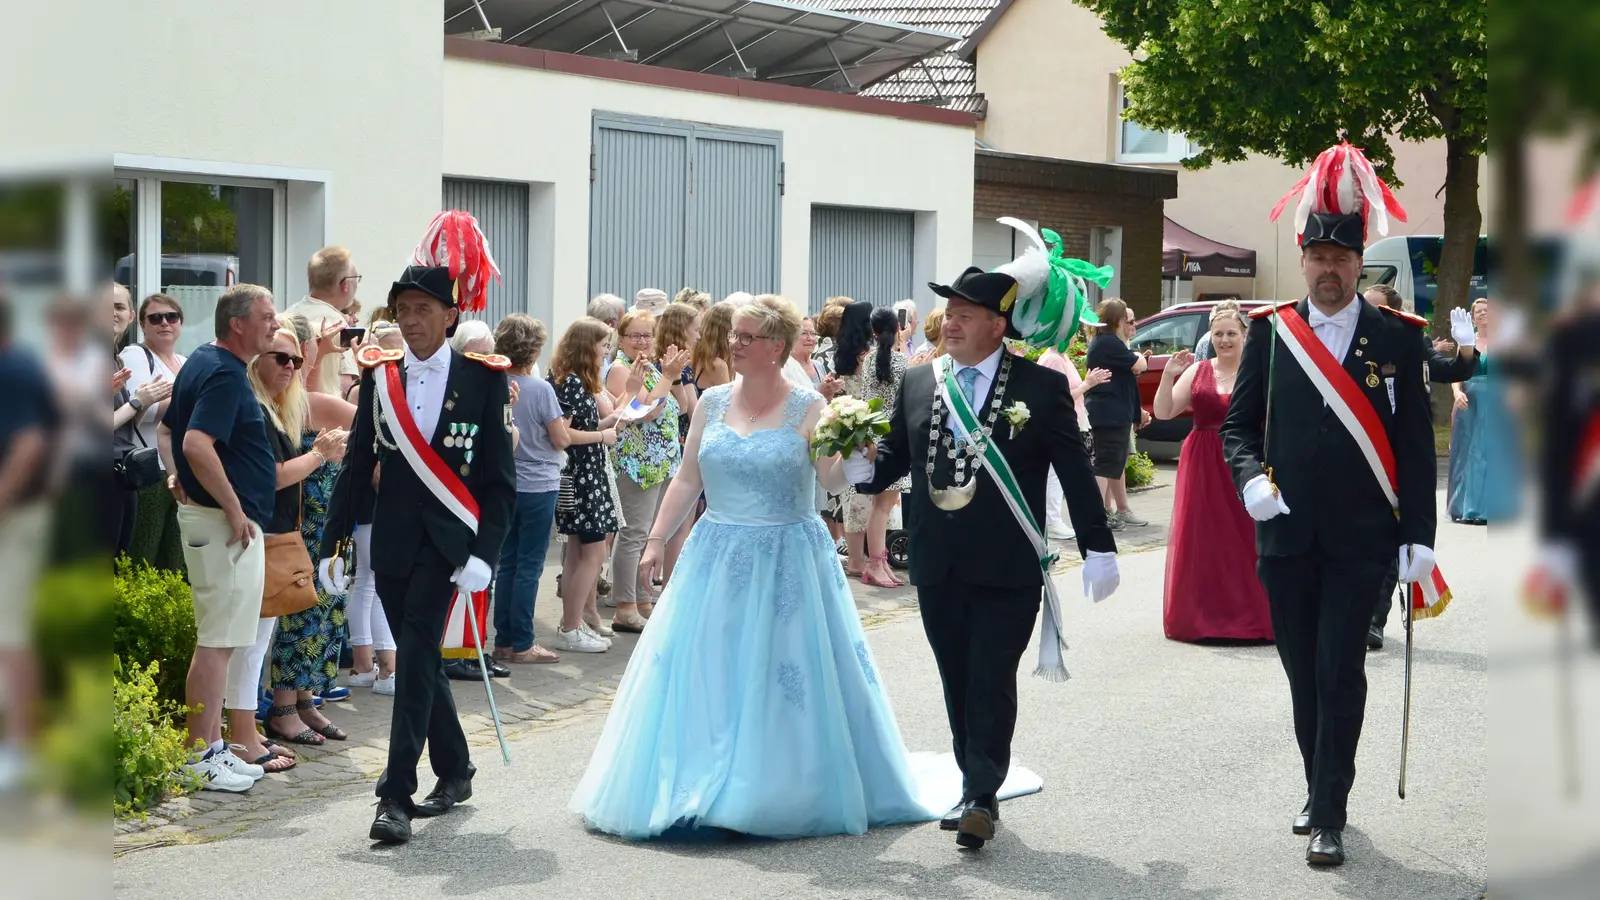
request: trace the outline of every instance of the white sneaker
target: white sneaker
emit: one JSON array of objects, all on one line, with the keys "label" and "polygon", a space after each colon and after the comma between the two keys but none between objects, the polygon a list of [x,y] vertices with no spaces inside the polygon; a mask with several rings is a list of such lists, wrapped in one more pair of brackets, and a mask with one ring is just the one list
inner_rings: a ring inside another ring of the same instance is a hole
[{"label": "white sneaker", "polygon": [[378,678],[378,669],[376,665],[372,669],[364,673],[357,673],[348,675],[346,679],[346,686],[353,688],[360,687],[370,687],[374,685]]},{"label": "white sneaker", "polygon": [[1068,541],[1075,540],[1075,531],[1071,528],[1060,522],[1050,522],[1047,529],[1049,539],[1063,541]]},{"label": "white sneaker", "polygon": [[562,651],[582,653],[598,653],[607,651],[608,646],[604,639],[589,634],[582,628],[572,631],[564,631],[558,625],[556,637],[554,641],[555,648]]},{"label": "white sneaker", "polygon": [[396,691],[396,675],[392,673],[386,678],[379,678],[374,681],[372,685],[372,690],[377,694],[388,696],[394,696]]},{"label": "white sneaker", "polygon": [[232,772],[249,778],[253,780],[258,780],[265,776],[264,767],[249,763],[235,755],[229,747],[226,747],[212,756],[212,760]]},{"label": "white sneaker", "polygon": [[237,793],[247,792],[255,785],[256,779],[245,775],[237,774],[221,763],[213,756],[189,763],[186,767],[199,777],[201,789]]},{"label": "white sneaker", "polygon": [[612,641],[604,636],[600,634],[585,622],[580,624],[580,631],[602,642],[608,650],[612,645]]}]

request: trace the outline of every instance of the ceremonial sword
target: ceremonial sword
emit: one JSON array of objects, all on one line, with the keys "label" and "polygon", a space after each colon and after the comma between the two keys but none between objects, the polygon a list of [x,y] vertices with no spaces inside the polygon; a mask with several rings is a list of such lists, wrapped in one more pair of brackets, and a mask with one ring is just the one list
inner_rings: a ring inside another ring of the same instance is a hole
[{"label": "ceremonial sword", "polygon": [[1406,797],[1407,771],[1411,707],[1413,660],[1413,630],[1414,618],[1410,596],[1405,582],[1398,582],[1399,598],[1402,610],[1405,634],[1404,691],[1399,782],[1398,781],[1398,795],[1403,801]]}]

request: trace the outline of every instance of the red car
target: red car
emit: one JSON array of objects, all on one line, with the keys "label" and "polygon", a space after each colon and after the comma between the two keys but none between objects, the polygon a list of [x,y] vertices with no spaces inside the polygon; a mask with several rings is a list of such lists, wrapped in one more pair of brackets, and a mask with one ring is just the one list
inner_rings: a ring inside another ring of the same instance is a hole
[{"label": "red car", "polygon": [[[1141,405],[1153,415],[1154,399],[1163,371],[1170,356],[1179,349],[1195,350],[1202,336],[1208,333],[1210,313],[1216,302],[1202,301],[1176,304],[1138,322],[1130,347],[1137,352],[1149,352],[1149,367],[1138,376]],[[1181,442],[1192,428],[1191,415],[1187,411],[1174,419],[1166,420],[1153,418],[1150,425],[1138,433],[1140,441],[1161,442]],[[1268,305],[1270,301],[1239,301],[1240,309],[1247,314],[1253,309]]]}]

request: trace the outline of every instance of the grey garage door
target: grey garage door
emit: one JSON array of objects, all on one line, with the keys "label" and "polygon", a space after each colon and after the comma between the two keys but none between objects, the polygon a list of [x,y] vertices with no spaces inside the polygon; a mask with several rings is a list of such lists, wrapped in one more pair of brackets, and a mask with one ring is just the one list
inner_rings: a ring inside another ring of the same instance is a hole
[{"label": "grey garage door", "polygon": [[735,291],[772,292],[778,285],[780,200],[782,187],[781,138],[775,133],[723,128],[693,123],[606,114],[594,118],[589,293],[612,293],[630,300],[640,288],[655,287],[671,295],[688,285],[719,299]]},{"label": "grey garage door", "polygon": [[912,297],[912,278],[915,222],[913,213],[896,211],[816,205],[811,208],[810,306],[812,313],[819,312],[828,297],[842,295],[884,306]]},{"label": "grey garage door", "polygon": [[491,281],[488,292],[486,310],[479,314],[469,314],[468,318],[480,318],[492,326],[510,312],[531,312],[528,296],[529,262],[529,191],[528,184],[447,178],[443,182],[443,209],[462,209],[475,215],[484,232],[491,252],[501,273],[501,279],[498,283]]}]

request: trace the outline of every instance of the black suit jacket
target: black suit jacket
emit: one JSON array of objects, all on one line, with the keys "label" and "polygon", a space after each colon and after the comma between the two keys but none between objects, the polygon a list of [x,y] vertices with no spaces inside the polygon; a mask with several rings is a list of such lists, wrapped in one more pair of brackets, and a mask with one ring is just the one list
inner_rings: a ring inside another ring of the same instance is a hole
[{"label": "black suit jacket", "polygon": [[[910,580],[919,587],[951,582],[1006,589],[1043,587],[1043,575],[1036,554],[989,475],[980,471],[974,499],[963,509],[948,512],[933,505],[926,488],[930,425],[937,367],[928,363],[907,370],[891,415],[891,431],[880,441],[874,480],[857,488],[863,494],[877,494],[910,472],[913,486],[905,501],[905,520],[909,534]],[[1065,376],[1014,355],[1004,401],[1006,407],[1019,400],[1030,409],[1030,421],[1013,437],[1004,416],[997,420],[992,439],[1010,464],[1036,520],[1043,522],[1048,468],[1055,467],[1082,551],[1116,552],[1082,438]],[[935,460],[935,484],[940,487],[951,486],[952,462],[941,453]],[[997,377],[978,416],[985,419],[993,399]]]},{"label": "black suit jacket", "polygon": [[1422,337],[1424,344],[1424,357],[1428,362],[1429,380],[1434,383],[1454,383],[1467,381],[1475,375],[1478,367],[1478,355],[1475,351],[1470,358],[1464,356],[1458,351],[1454,357],[1448,357],[1433,348],[1432,342],[1424,330]]},{"label": "black suit jacket", "polygon": [[[1542,393],[1543,431],[1540,442],[1541,533],[1548,539],[1577,542],[1593,573],[1600,573],[1600,530],[1600,490],[1581,495],[1577,489],[1580,449],[1587,431],[1600,417],[1600,312],[1587,310],[1551,323],[1550,338],[1539,361],[1544,384]],[[1496,357],[1496,375],[1516,371],[1512,358]]]},{"label": "black suit jacket", "polygon": [[[1333,557],[1392,558],[1401,544],[1433,545],[1435,532],[1435,449],[1423,369],[1421,327],[1356,298],[1361,310],[1343,365],[1376,412],[1388,436],[1395,457],[1399,507],[1398,520],[1357,444],[1279,337],[1272,381],[1271,427],[1267,427],[1267,396],[1273,334],[1272,316],[1253,318],[1228,413],[1221,429],[1224,450],[1240,491],[1269,464],[1290,512],[1256,524],[1258,555],[1283,556],[1306,552],[1317,546]],[[1309,322],[1309,301],[1301,300],[1295,309]],[[1380,376],[1376,388],[1366,384],[1374,363]],[[1393,377],[1395,404],[1392,409],[1385,379]]]},{"label": "black suit jacket", "polygon": [[[510,392],[505,374],[453,351],[445,391],[446,408],[441,410],[430,444],[450,469],[457,473],[479,505],[479,525],[476,535],[429,491],[400,452],[376,446],[374,408],[377,403],[374,381],[378,368],[363,370],[359,405],[344,464],[336,482],[322,539],[321,558],[330,558],[338,541],[349,538],[363,505],[373,505],[372,571],[394,576],[410,573],[425,538],[452,566],[461,566],[473,555],[495,567],[515,503],[516,481],[507,408]],[[469,463],[465,446],[445,447],[450,423],[477,424]],[[382,463],[380,483],[374,499],[373,472]],[[384,442],[394,443],[385,426]]]}]

